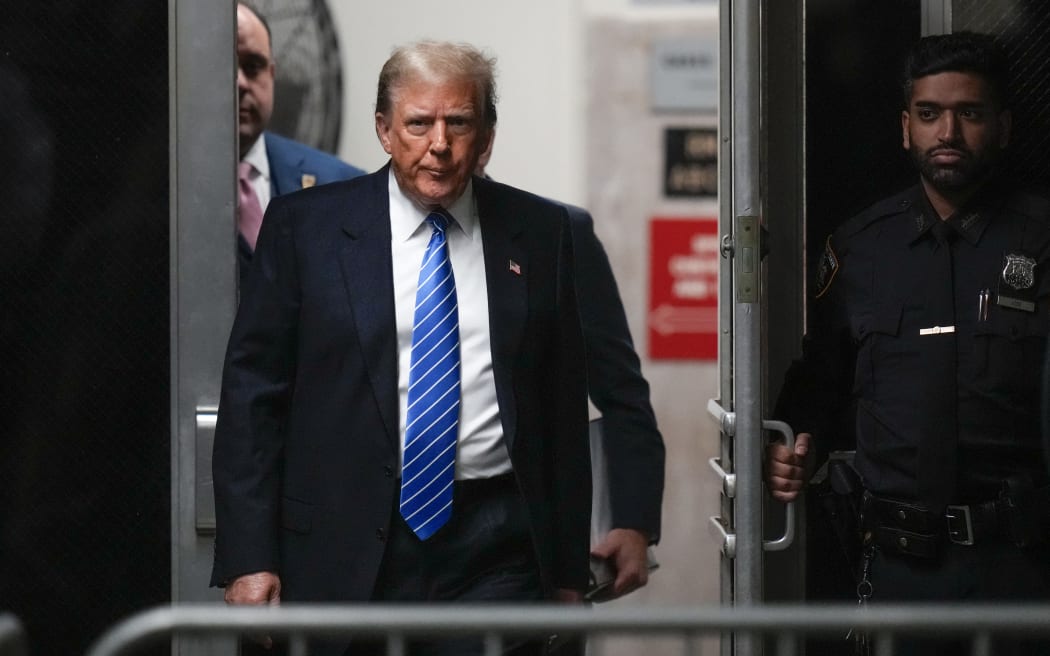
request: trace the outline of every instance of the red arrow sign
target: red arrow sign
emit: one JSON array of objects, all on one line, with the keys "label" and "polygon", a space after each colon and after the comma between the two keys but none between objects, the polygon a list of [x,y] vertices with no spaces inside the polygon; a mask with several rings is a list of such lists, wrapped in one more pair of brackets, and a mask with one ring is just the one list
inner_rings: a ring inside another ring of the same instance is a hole
[{"label": "red arrow sign", "polygon": [[718,323],[717,298],[720,257],[718,250],[717,218],[676,219],[653,218],[650,223],[650,288],[648,330],[649,357],[656,359],[717,359]]},{"label": "red arrow sign", "polygon": [[651,328],[661,335],[669,335],[675,333],[717,333],[718,323],[718,317],[717,308],[701,307],[677,307],[669,305],[662,305],[649,313],[649,324]]}]

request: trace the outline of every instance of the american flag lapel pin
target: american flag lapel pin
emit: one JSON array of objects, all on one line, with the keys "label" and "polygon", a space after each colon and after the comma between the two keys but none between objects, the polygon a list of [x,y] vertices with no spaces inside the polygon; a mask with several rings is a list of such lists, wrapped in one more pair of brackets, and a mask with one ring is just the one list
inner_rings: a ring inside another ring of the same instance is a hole
[{"label": "american flag lapel pin", "polygon": [[520,276],[522,272],[521,270],[521,266],[511,258],[508,262],[508,266],[509,270],[515,274]]}]

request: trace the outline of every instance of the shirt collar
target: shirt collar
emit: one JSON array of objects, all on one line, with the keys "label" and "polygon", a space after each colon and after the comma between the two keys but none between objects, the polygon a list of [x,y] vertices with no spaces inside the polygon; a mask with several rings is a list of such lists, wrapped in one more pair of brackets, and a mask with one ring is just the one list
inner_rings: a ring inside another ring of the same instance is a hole
[{"label": "shirt collar", "polygon": [[[977,244],[991,220],[999,210],[1002,203],[1002,196],[994,183],[989,183],[977,193],[972,200],[945,220],[960,236],[972,245]],[[920,185],[913,208],[915,213],[916,241],[924,237],[935,223],[941,220]]]},{"label": "shirt collar", "polygon": [[[397,241],[407,241],[422,229],[429,211],[419,206],[404,194],[397,182],[392,167],[388,177],[388,184],[392,238]],[[470,239],[474,238],[475,232],[474,228],[477,222],[476,206],[471,178],[460,197],[445,209],[452,218],[450,225],[454,225]]]}]

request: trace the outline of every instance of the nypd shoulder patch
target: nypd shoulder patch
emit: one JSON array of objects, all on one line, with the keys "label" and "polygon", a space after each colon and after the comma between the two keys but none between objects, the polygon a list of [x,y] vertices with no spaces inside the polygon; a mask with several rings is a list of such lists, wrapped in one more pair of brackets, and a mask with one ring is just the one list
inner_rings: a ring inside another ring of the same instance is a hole
[{"label": "nypd shoulder patch", "polygon": [[833,249],[831,236],[829,236],[826,241],[824,250],[820,258],[818,263],[815,282],[817,291],[815,298],[820,298],[827,293],[839,269],[839,260]]}]

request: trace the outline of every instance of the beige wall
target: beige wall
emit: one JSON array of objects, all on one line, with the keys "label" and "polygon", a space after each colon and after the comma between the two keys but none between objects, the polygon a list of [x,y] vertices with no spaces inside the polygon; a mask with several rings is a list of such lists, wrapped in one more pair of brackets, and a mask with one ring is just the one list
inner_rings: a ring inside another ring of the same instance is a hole
[{"label": "beige wall", "polygon": [[[652,112],[649,93],[650,51],[655,41],[683,37],[717,39],[717,22],[709,17],[667,19],[649,12],[646,16],[615,14],[590,17],[585,24],[587,49],[584,54],[586,78],[588,123],[585,150],[588,207],[595,216],[596,228],[612,261],[644,371],[652,386],[652,400],[667,447],[666,487],[663,508],[663,538],[657,552],[662,565],[646,588],[614,603],[620,606],[639,604],[718,603],[718,544],[708,528],[708,517],[718,513],[719,482],[705,463],[718,453],[718,433],[705,411],[707,399],[717,396],[717,366],[712,362],[652,360],[646,359],[650,261],[648,224],[650,217],[717,217],[716,201],[668,200],[662,196],[663,130],[669,126],[717,128],[716,114]],[[608,656],[678,653],[670,642],[613,638],[598,641],[594,652]],[[717,641],[706,641],[702,653],[716,654]]]},{"label": "beige wall", "polygon": [[[646,308],[648,296],[648,219],[654,216],[717,216],[716,202],[668,201],[661,195],[662,129],[668,125],[717,126],[714,114],[653,114],[648,105],[649,48],[655,38],[686,35],[715,39],[718,35],[715,8],[636,8],[627,0],[531,0],[527,2],[494,2],[482,0],[448,0],[439,5],[425,0],[397,0],[378,4],[335,1],[329,3],[338,25],[347,93],[340,155],[358,165],[371,170],[387,161],[372,130],[376,73],[394,45],[423,37],[467,41],[487,49],[498,57],[500,78],[499,130],[490,172],[499,179],[540,194],[589,207],[595,217],[597,230],[612,260],[646,376],[652,385],[653,402],[668,451],[663,540],[657,551],[662,565],[648,587],[610,605],[718,603],[718,543],[708,528],[708,517],[717,513],[719,486],[706,461],[718,453],[718,434],[705,412],[706,400],[717,395],[716,364],[691,361],[652,361],[646,358]],[[623,638],[602,640],[592,646],[592,653],[610,656],[643,653],[641,645]],[[651,656],[678,651],[648,639],[643,650]],[[716,653],[708,640],[702,652]]]}]

